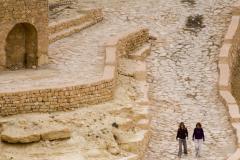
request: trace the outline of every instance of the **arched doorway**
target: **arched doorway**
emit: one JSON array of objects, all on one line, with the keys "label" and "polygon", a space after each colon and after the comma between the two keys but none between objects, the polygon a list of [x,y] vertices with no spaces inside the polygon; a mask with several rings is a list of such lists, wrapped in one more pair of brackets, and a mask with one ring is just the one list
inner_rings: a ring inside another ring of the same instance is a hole
[{"label": "arched doorway", "polygon": [[12,70],[15,70],[25,68],[32,68],[32,67],[37,65],[37,32],[34,26],[28,23],[20,23],[15,25],[9,33],[6,40],[6,45],[5,49],[6,53],[6,67]]}]

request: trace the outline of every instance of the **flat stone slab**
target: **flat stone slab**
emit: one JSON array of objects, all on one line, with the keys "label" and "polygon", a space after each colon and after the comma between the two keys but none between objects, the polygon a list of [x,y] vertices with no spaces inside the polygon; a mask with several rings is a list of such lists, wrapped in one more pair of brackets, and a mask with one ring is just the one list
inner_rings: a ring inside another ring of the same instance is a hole
[{"label": "flat stone slab", "polygon": [[26,132],[23,128],[19,129],[16,130],[15,128],[11,127],[9,128],[5,130],[4,129],[1,135],[1,140],[5,142],[12,143],[29,143],[36,142],[40,141],[41,137],[39,133],[35,132]]},{"label": "flat stone slab", "polygon": [[41,140],[50,140],[48,141],[63,139],[69,138],[71,137],[71,133],[70,129],[64,127],[60,127],[56,126],[47,128],[42,128],[32,129],[15,126],[11,126],[9,127],[5,127],[1,135],[1,139],[3,142],[12,143],[29,143],[38,142]]},{"label": "flat stone slab", "polygon": [[50,130],[43,133],[41,133],[41,139],[44,140],[54,140],[63,139],[70,138],[71,136],[71,131],[67,128],[56,128],[54,129],[50,129]]}]

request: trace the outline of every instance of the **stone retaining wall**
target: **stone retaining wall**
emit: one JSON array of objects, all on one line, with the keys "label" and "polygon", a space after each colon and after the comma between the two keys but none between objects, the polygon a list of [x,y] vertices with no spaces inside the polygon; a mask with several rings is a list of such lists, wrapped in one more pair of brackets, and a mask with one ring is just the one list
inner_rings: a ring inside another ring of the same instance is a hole
[{"label": "stone retaining wall", "polygon": [[77,0],[57,0],[59,1],[51,2],[53,3],[49,2],[49,9],[51,10],[55,8],[57,8],[61,6],[67,5],[71,5],[75,3],[74,2]]},{"label": "stone retaining wall", "polygon": [[[49,39],[50,43],[52,43],[60,39],[64,38],[73,34],[79,32],[84,29],[93,25],[103,20],[103,14],[101,9],[92,9],[90,10],[83,10],[84,15],[80,15],[69,19],[58,20],[60,21],[50,23],[49,26]],[[61,34],[56,34],[59,33]]]},{"label": "stone retaining wall", "polygon": [[81,11],[84,12],[84,15],[77,16],[69,19],[65,19],[57,21],[58,22],[53,22],[49,24],[49,34],[53,34],[55,33],[69,28],[86,22],[90,20],[92,20],[96,22],[98,22],[103,19],[103,14],[101,9],[90,9],[92,10]]},{"label": "stone retaining wall", "polygon": [[[103,77],[95,82],[88,84],[78,84],[70,86],[61,86],[53,88],[45,88],[36,90],[20,91],[11,91],[7,93],[0,93],[0,115],[4,116],[17,114],[21,113],[38,112],[47,112],[60,111],[71,110],[79,107],[85,104],[96,104],[108,101],[113,99],[115,87],[116,86],[117,66],[118,61],[117,60],[118,54],[121,55],[129,50],[129,48],[133,49],[145,41],[149,39],[149,34],[147,29],[137,28],[132,31],[120,34],[116,40],[114,45],[110,46],[106,45],[106,49],[105,64],[104,68]],[[119,51],[118,48],[122,48]]]},{"label": "stone retaining wall", "polygon": [[240,1],[236,3],[235,3],[233,7],[233,14],[230,25],[227,32],[225,36],[223,45],[220,51],[219,58],[218,66],[219,74],[219,81],[218,86],[220,97],[222,101],[227,108],[229,112],[230,118],[232,125],[236,132],[237,138],[237,148],[236,152],[229,157],[228,160],[239,160],[240,158],[240,114],[239,110],[240,90],[240,71],[240,56],[239,58],[240,50]]}]

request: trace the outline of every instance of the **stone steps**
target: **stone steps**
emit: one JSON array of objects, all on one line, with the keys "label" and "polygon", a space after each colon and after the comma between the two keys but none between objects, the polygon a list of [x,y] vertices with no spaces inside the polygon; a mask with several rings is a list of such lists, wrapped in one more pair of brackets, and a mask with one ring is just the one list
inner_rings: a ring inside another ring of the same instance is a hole
[{"label": "stone steps", "polygon": [[134,78],[139,81],[146,81],[147,74],[146,70],[147,70],[146,62],[144,61],[137,61],[136,69],[134,73]]},{"label": "stone steps", "polygon": [[145,149],[146,149],[149,139],[149,136],[150,134],[148,130],[142,130],[135,133],[135,134],[131,136],[127,136],[125,135],[119,138],[120,147],[124,150],[128,152],[130,152],[136,154],[140,157],[143,157]]},{"label": "stone steps", "polygon": [[144,45],[128,55],[128,58],[136,60],[140,60],[142,61],[146,59],[146,57],[150,55],[151,51],[151,44],[148,43]]},{"label": "stone steps", "polygon": [[81,31],[94,24],[96,23],[94,22],[96,21],[92,20],[81,24],[81,25],[71,27],[63,30],[59,32],[53,34],[49,36],[49,40],[51,44],[52,43],[56,41],[69,36],[73,34]]},{"label": "stone steps", "polygon": [[137,81],[138,91],[138,99],[136,99],[136,102],[141,105],[148,105],[149,103],[148,93],[149,87],[148,83],[145,81]]}]

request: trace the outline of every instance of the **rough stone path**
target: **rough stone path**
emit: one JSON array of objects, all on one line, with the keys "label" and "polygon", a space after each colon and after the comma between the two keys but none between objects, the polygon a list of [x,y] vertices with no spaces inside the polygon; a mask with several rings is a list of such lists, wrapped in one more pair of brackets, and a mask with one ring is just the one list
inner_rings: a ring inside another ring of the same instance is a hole
[{"label": "rough stone path", "polygon": [[[235,137],[228,119],[227,111],[219,99],[216,86],[218,78],[217,67],[217,58],[223,37],[229,23],[231,7],[235,0],[224,0],[220,1],[214,0],[205,0],[201,1],[187,0],[157,0],[133,0],[129,1],[125,0],[117,1],[99,0],[94,0],[90,3],[81,0],[82,5],[89,5],[93,4],[104,7],[106,21],[116,24],[132,26],[137,25],[148,27],[158,39],[154,45],[152,54],[149,58],[148,63],[149,70],[150,96],[157,105],[153,110],[153,120],[152,124],[153,134],[145,160],[160,160],[177,159],[177,150],[178,144],[175,139],[178,123],[184,121],[188,128],[190,137],[188,142],[189,148],[189,155],[182,158],[185,159],[195,159],[194,152],[194,145],[190,138],[196,122],[202,122],[206,136],[206,141],[203,147],[202,159],[213,160],[217,160],[226,159],[235,149]],[[189,31],[185,26],[187,17],[193,15],[203,15],[203,27],[196,32]]]},{"label": "rough stone path", "polygon": [[[73,81],[77,79],[86,80],[92,79],[95,76],[84,79],[83,75],[90,73],[89,75],[94,75],[99,71],[103,56],[89,56],[95,53],[101,54],[102,46],[105,40],[114,35],[128,28],[135,26],[147,26],[158,39],[154,44],[152,55],[148,59],[150,91],[150,95],[156,106],[153,110],[153,120],[152,124],[153,134],[145,160],[160,160],[177,159],[177,143],[175,139],[178,122],[185,121],[191,135],[196,122],[202,122],[206,135],[206,141],[203,147],[202,159],[213,160],[219,160],[224,159],[235,150],[235,137],[228,119],[227,111],[219,99],[216,86],[218,78],[217,67],[217,57],[223,36],[227,28],[230,17],[230,5],[236,0],[203,0],[199,1],[189,0],[120,0],[79,0],[80,6],[99,6],[104,8],[105,18],[103,22],[67,39],[64,39],[51,46],[57,52],[56,56],[60,58],[55,61],[52,58],[52,66],[57,66],[65,71],[58,75],[64,75],[72,71],[80,74],[73,74],[50,81],[45,80],[50,83],[60,82],[65,78]],[[203,16],[203,28],[197,32],[192,32],[185,29],[185,23],[188,16],[198,14]],[[188,142],[189,146],[189,155],[182,159],[195,159],[193,145],[190,138]],[[77,59],[71,56],[76,50],[79,54]],[[68,45],[73,46],[73,51],[68,50]],[[71,60],[65,64],[66,58]],[[74,65],[81,62],[82,66]],[[83,54],[88,56],[90,58],[84,58]],[[55,52],[50,55],[55,57]],[[95,66],[94,71],[90,70]],[[63,65],[59,65],[61,60]]]}]

